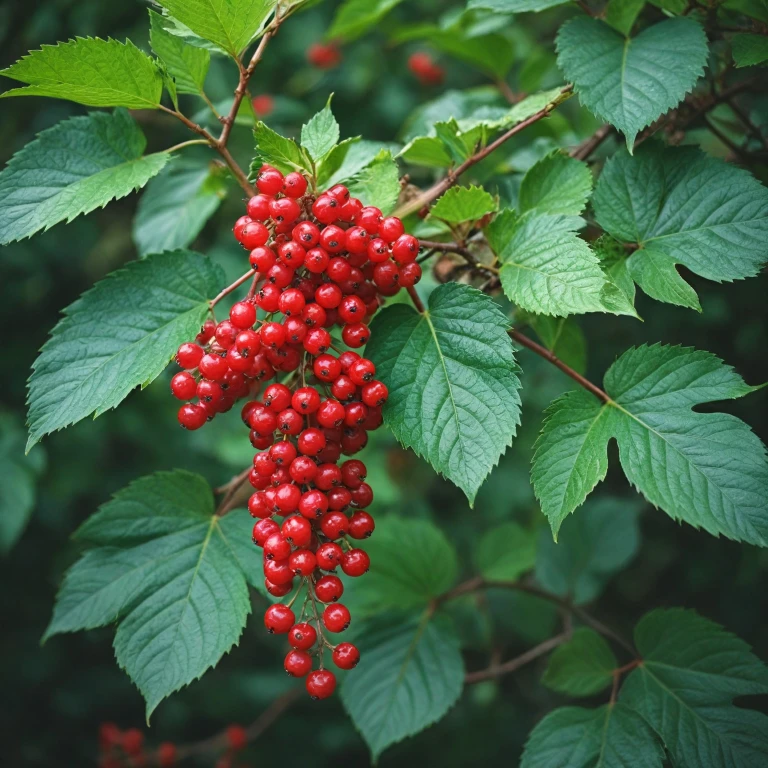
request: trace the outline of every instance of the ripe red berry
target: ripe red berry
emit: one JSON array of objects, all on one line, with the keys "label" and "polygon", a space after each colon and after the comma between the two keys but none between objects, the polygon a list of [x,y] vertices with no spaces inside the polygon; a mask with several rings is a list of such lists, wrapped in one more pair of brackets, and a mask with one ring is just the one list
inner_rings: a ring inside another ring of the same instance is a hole
[{"label": "ripe red berry", "polygon": [[375,524],[371,515],[362,510],[357,510],[349,520],[348,529],[348,535],[355,539],[362,539],[370,537],[375,528]]},{"label": "ripe red berry", "polygon": [[269,454],[271,459],[279,466],[288,466],[295,459],[298,454],[295,446],[290,442],[285,441],[274,444],[270,449]]},{"label": "ripe red berry", "polygon": [[341,426],[345,416],[345,410],[343,405],[335,399],[328,399],[321,404],[317,411],[317,420],[319,425],[326,428],[331,428]]},{"label": "ripe red berry", "polygon": [[319,286],[315,292],[314,297],[315,300],[322,308],[327,309],[338,307],[343,298],[343,293],[340,287],[334,283],[325,283]]},{"label": "ripe red berry", "polygon": [[292,407],[297,411],[304,414],[312,414],[317,410],[321,403],[321,399],[317,390],[313,387],[303,387],[295,391],[292,397],[291,402]]},{"label": "ripe red berry", "polygon": [[336,67],[341,62],[341,53],[336,45],[331,44],[313,43],[307,50],[307,58],[308,62],[319,69],[328,69]]},{"label": "ripe red berry", "polygon": [[159,768],[172,768],[176,764],[177,754],[177,750],[175,744],[168,742],[161,742],[157,749],[157,761]]},{"label": "ripe red berry", "polygon": [[352,497],[352,502],[356,507],[360,508],[369,507],[373,499],[373,491],[370,485],[364,482],[351,491]]},{"label": "ripe red berry", "polygon": [[348,642],[343,642],[336,646],[331,657],[338,668],[346,670],[349,670],[355,667],[358,663],[360,659],[360,653],[356,646]]},{"label": "ripe red berry", "polygon": [[307,623],[298,623],[292,627],[288,634],[288,640],[291,646],[299,650],[307,650],[313,646],[317,638],[317,633],[313,626]]},{"label": "ripe red berry", "polygon": [[337,544],[333,542],[325,542],[319,546],[316,552],[317,563],[320,568],[324,570],[334,570],[341,561],[344,553],[341,547]]},{"label": "ripe red berry", "polygon": [[294,575],[288,564],[288,560],[268,560],[264,559],[263,568],[266,579],[277,585],[287,585],[292,583]]},{"label": "ripe red berry", "polygon": [[270,203],[270,214],[273,220],[278,223],[283,222],[289,225],[296,221],[299,217],[301,213],[301,209],[298,203],[294,199],[287,197],[274,200]]},{"label": "ripe red berry", "polygon": [[293,649],[287,654],[284,661],[284,667],[287,673],[294,677],[302,677],[308,674],[312,667],[312,658],[306,651]]},{"label": "ripe red berry", "polygon": [[419,251],[419,243],[418,239],[411,235],[403,234],[395,241],[392,247],[392,257],[395,262],[401,266],[415,261]]},{"label": "ripe red berry", "polygon": [[244,329],[252,327],[256,319],[256,309],[253,303],[242,301],[234,304],[230,311],[230,322],[237,328]]},{"label": "ripe red berry", "polygon": [[332,511],[322,517],[320,523],[320,527],[323,535],[330,539],[337,539],[346,534],[349,527],[349,522],[346,516],[342,512],[336,511]]},{"label": "ripe red berry", "polygon": [[312,208],[312,214],[317,220],[324,224],[330,224],[336,220],[341,204],[339,200],[327,194],[321,194],[315,201]]},{"label": "ripe red berry", "polygon": [[[258,546],[263,547],[266,541],[281,530],[279,526],[272,518],[265,518],[260,520],[254,525],[252,535],[253,542]],[[254,494],[255,496],[259,494]]]},{"label": "ripe red berry", "polygon": [[310,576],[314,571],[316,567],[316,557],[312,552],[306,549],[301,549],[293,551],[289,558],[289,566],[294,573],[298,576]]},{"label": "ripe red berry", "polygon": [[264,403],[272,412],[279,412],[289,407],[291,402],[292,393],[286,386],[280,383],[274,383],[267,387],[264,392]]},{"label": "ripe red berry", "polygon": [[324,603],[329,603],[336,602],[342,596],[344,589],[342,581],[335,575],[329,574],[321,577],[315,584],[315,594],[318,600]]},{"label": "ripe red berry", "polygon": [[343,631],[349,627],[351,620],[351,616],[349,610],[342,604],[335,603],[327,606],[323,611],[322,620],[324,625],[330,632],[337,633]]},{"label": "ripe red berry", "polygon": [[245,730],[241,725],[236,724],[232,724],[227,727],[225,734],[228,747],[233,750],[236,751],[242,750],[247,744],[247,734]]},{"label": "ripe red berry", "polygon": [[176,356],[177,363],[184,369],[191,370],[198,367],[200,361],[204,354],[204,350],[199,345],[192,343],[183,343],[178,349]]},{"label": "ripe red berry", "polygon": [[171,389],[173,396],[180,400],[184,401],[192,399],[195,395],[197,390],[197,383],[194,377],[186,370],[175,375],[171,381]]},{"label": "ripe red berry", "polygon": [[198,404],[188,404],[182,405],[178,412],[178,420],[180,425],[184,428],[190,430],[195,430],[200,428],[206,423],[208,416],[207,412],[203,406]]},{"label": "ripe red berry", "polygon": [[307,187],[307,180],[303,175],[297,172],[291,172],[285,176],[283,192],[287,197],[296,199],[301,197],[306,193]]},{"label": "ripe red berry", "polygon": [[243,228],[238,241],[249,251],[255,248],[265,245],[269,238],[269,230],[261,222],[255,221],[251,221]]},{"label": "ripe red berry", "polygon": [[295,616],[292,610],[287,606],[279,603],[275,603],[267,608],[264,619],[265,625],[269,633],[286,634],[295,623]]},{"label": "ripe red berry", "polygon": [[342,339],[346,345],[355,348],[363,347],[368,341],[370,337],[370,333],[368,327],[362,322],[345,325],[342,334]]},{"label": "ripe red berry", "polygon": [[262,222],[269,218],[269,204],[273,197],[262,194],[257,194],[250,198],[247,205],[248,216],[253,220]]},{"label": "ripe red berry", "polygon": [[291,544],[285,539],[281,533],[274,533],[264,542],[264,556],[269,560],[283,560],[289,557],[291,550]]},{"label": "ripe red berry", "polygon": [[281,528],[281,532],[286,541],[290,542],[293,546],[303,548],[310,544],[312,533],[312,527],[308,520],[303,516],[293,516],[285,519]]},{"label": "ripe red berry", "polygon": [[275,584],[268,579],[265,579],[265,587],[270,594],[276,597],[282,597],[290,593],[293,588],[292,577],[290,581],[284,584]]},{"label": "ripe red berry", "polygon": [[233,230],[236,239],[239,241],[243,231],[245,227],[251,220],[250,216],[245,215],[240,217],[235,223]]},{"label": "ripe red berry", "polygon": [[304,493],[301,498],[298,509],[303,518],[310,520],[323,515],[327,511],[329,504],[326,496],[321,490],[313,489]]},{"label": "ripe red berry", "polygon": [[365,404],[371,406],[381,406],[387,401],[388,395],[388,388],[380,381],[374,380],[364,385],[362,389],[362,399]]},{"label": "ripe red berry", "polygon": [[144,736],[143,732],[136,728],[132,728],[125,731],[122,735],[121,744],[122,748],[128,755],[135,756],[141,753],[144,743]]},{"label": "ripe red berry", "polygon": [[263,166],[257,177],[256,185],[260,192],[267,195],[274,195],[282,191],[284,182],[283,174],[278,170],[272,167],[267,166]]},{"label": "ripe red berry", "polygon": [[357,218],[357,224],[365,229],[370,234],[378,234],[379,225],[382,219],[382,214],[381,210],[373,206],[368,206],[363,208],[362,209]]},{"label": "ripe red berry", "polygon": [[311,456],[315,456],[326,446],[326,439],[321,430],[314,428],[305,429],[299,436],[297,442],[299,451],[304,455]]},{"label": "ripe red berry", "polygon": [[344,553],[340,560],[342,569],[345,574],[352,577],[358,577],[367,572],[370,566],[370,559],[368,555],[364,550],[358,549],[353,549]]},{"label": "ripe red berry", "polygon": [[328,670],[315,670],[308,675],[306,682],[306,688],[312,699],[318,700],[330,697],[334,692],[336,685],[336,679],[334,674]]}]

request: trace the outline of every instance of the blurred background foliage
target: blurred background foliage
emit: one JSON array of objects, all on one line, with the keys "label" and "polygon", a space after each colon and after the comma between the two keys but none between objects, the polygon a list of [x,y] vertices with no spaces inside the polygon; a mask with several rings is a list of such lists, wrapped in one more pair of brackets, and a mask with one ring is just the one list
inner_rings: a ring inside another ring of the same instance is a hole
[{"label": "blurred background foliage", "polygon": [[[24,459],[25,382],[37,353],[64,308],[101,277],[138,255],[132,231],[139,195],[133,195],[89,216],[3,249],[0,306],[4,331],[1,405],[0,568],[2,575],[2,685],[7,705],[1,721],[3,765],[78,766],[95,763],[98,724],[109,719],[122,727],[143,726],[143,699],[114,661],[110,629],[62,636],[40,646],[61,575],[78,553],[68,537],[110,495],[144,473],[179,467],[199,472],[217,486],[246,465],[252,452],[236,412],[193,435],[178,430],[166,376],[131,396],[120,409],[51,436]],[[626,632],[645,611],[656,606],[686,605],[727,626],[768,658],[768,552],[713,537],[679,525],[642,502],[627,485],[612,454],[612,470],[579,524],[565,525],[561,538],[567,554],[559,574],[545,554],[554,546],[535,503],[528,478],[532,445],[546,407],[570,382],[544,361],[522,351],[524,415],[518,437],[469,509],[463,494],[381,433],[364,453],[376,495],[373,512],[434,520],[459,551],[461,575],[472,576],[478,547],[494,547],[483,533],[513,521],[540,538],[536,577],[556,591],[561,579],[578,574],[576,593],[601,619]],[[286,22],[251,82],[253,95],[273,95],[274,109],[265,119],[277,131],[290,136],[335,93],[333,105],[343,135],[403,144],[424,124],[444,116],[457,91],[474,89],[480,104],[503,103],[491,73],[452,57],[435,20],[443,13],[444,28],[462,8],[439,0],[411,0],[402,4],[369,34],[344,46],[342,66],[324,72],[308,65],[306,48],[324,38],[338,3],[324,2]],[[637,297],[642,321],[598,314],[578,320],[585,338],[586,371],[597,381],[619,353],[644,340],[690,345],[716,352],[753,384],[768,381],[768,330],[764,278],[721,286],[687,275],[702,300],[703,314]],[[468,687],[459,702],[438,725],[387,751],[380,764],[470,765],[506,755],[514,765],[533,723],[563,699],[540,685],[541,663],[508,677]],[[229,722],[249,723],[293,682],[282,673],[281,649],[253,618],[237,648],[213,671],[160,706],[147,739],[186,742],[218,731]],[[34,0],[0,5],[0,47],[4,67],[34,47],[75,36],[126,37],[148,50],[147,10],[141,2],[104,3],[99,0]],[[336,697],[320,705],[303,698],[242,756],[242,764],[264,764],[290,754],[289,764],[366,766],[369,754]],[[550,635],[558,619],[552,606],[529,596],[491,591],[479,603],[472,597],[454,604],[469,670],[487,666],[489,644],[509,656]],[[556,87],[562,80],[555,66],[553,39],[557,26],[576,9],[561,7],[537,15],[527,14],[486,31],[501,36],[514,63],[508,85],[516,92]],[[539,123],[503,147],[505,174],[492,180],[501,195],[513,197],[522,172],[551,147],[576,144],[598,126],[575,98],[550,119]],[[4,162],[43,129],[85,109],[66,102],[25,98],[1,102],[0,157]],[[242,271],[242,254],[231,235],[231,223],[243,212],[238,189],[228,195],[192,245],[216,259],[233,278]],[[707,406],[743,417],[764,441],[768,439],[768,398],[760,394],[737,402]],[[184,129],[159,113],[136,113],[153,151],[186,139]],[[229,100],[236,76],[232,63],[214,56],[205,89],[215,104]],[[408,54],[427,49],[445,71],[444,85],[424,86],[407,70]],[[580,551],[605,546],[617,557],[613,575],[581,573]],[[235,128],[231,149],[244,166],[253,154],[251,133],[245,125]],[[727,149],[708,134],[689,133],[687,139],[723,156]],[[620,527],[604,530],[614,511],[622,511]],[[750,169],[765,183],[766,167]],[[600,153],[614,151],[610,138]]]}]

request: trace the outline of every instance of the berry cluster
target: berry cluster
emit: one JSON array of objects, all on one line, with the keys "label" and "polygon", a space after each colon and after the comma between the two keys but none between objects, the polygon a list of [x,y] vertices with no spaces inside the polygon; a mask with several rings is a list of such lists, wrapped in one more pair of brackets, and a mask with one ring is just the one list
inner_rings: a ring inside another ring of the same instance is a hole
[{"label": "berry cluster", "polygon": [[[342,184],[318,196],[308,193],[305,176],[262,166],[256,182],[259,192],[247,202],[247,214],[236,221],[234,236],[247,249],[255,274],[248,298],[233,305],[228,320],[206,322],[195,343],[182,344],[176,358],[184,371],[175,375],[170,386],[175,397],[189,401],[178,411],[180,424],[194,430],[242,398],[249,398],[240,411],[256,450],[249,479],[255,490],[247,506],[257,520],[252,539],[262,550],[267,591],[278,598],[296,592],[287,604],[275,603],[266,610],[265,625],[270,633],[287,634],[291,649],[284,661],[287,673],[306,678],[306,687],[312,698],[327,698],[335,689],[335,675],[323,666],[323,652],[329,648],[336,667],[349,670],[359,662],[359,650],[349,642],[332,645],[324,633],[339,633],[350,625],[350,611],[338,602],[344,586],[334,572],[338,566],[348,577],[362,576],[369,568],[369,555],[348,543],[371,536],[375,522],[365,509],[374,499],[363,461],[340,458],[358,453],[367,443],[367,432],[380,427],[388,388],[376,378],[375,364],[354,351],[369,341],[368,321],[384,298],[419,281],[418,239],[405,233],[401,221],[353,198]],[[347,351],[339,351],[329,331],[337,326]],[[305,596],[299,620],[291,607],[300,593]]]}]

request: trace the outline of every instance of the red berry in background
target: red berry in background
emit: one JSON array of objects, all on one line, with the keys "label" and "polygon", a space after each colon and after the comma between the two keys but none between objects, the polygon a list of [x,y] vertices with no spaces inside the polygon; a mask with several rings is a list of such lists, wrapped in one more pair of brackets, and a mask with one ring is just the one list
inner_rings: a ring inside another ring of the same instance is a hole
[{"label": "red berry in background", "polygon": [[284,661],[284,667],[287,673],[294,677],[302,677],[308,674],[312,667],[312,658],[306,651],[293,649],[287,654]]},{"label": "red berry in background", "polygon": [[408,67],[413,74],[417,77],[422,84],[429,85],[436,85],[443,81],[444,72],[442,68],[435,64],[430,55],[424,52],[418,52],[411,54],[408,60]]},{"label": "red berry in background", "polygon": [[306,688],[312,699],[324,699],[330,697],[334,692],[336,685],[336,679],[334,674],[328,670],[315,670],[308,675],[306,682]]},{"label": "red berry in background", "polygon": [[245,729],[241,725],[235,724],[231,724],[226,729],[225,734],[228,747],[234,751],[239,751],[245,748],[247,744],[247,734]]},{"label": "red berry in background", "polygon": [[142,751],[145,738],[143,732],[136,728],[132,728],[127,730],[122,734],[121,745],[126,754],[133,756],[137,755]]},{"label": "red berry in background", "polygon": [[364,550],[358,549],[353,549],[343,553],[340,561],[342,570],[345,574],[351,577],[358,577],[367,572],[370,566],[370,559],[368,555]]},{"label": "red berry in background", "polygon": [[113,723],[109,722],[100,724],[99,731],[99,743],[101,751],[108,751],[120,743],[122,736],[121,730]]},{"label": "red berry in background", "polygon": [[273,97],[267,94],[261,94],[254,97],[251,101],[254,113],[261,118],[269,116],[274,111],[274,101]]},{"label": "red berry in background", "polygon": [[337,603],[326,606],[323,612],[322,619],[324,625],[330,632],[337,633],[341,632],[349,627],[351,620],[351,616],[349,611],[344,605]]},{"label": "red berry in background", "polygon": [[337,576],[329,574],[321,577],[315,584],[315,594],[318,600],[324,603],[329,603],[336,602],[342,596],[344,589],[343,584]]},{"label": "red berry in background", "polygon": [[292,610],[279,602],[268,607],[265,613],[264,622],[269,633],[286,634],[295,623],[295,616]]},{"label": "red berry in background", "polygon": [[319,69],[330,69],[336,67],[341,61],[342,56],[338,47],[332,43],[328,44],[314,43],[306,51],[307,60],[310,64]]},{"label": "red berry in background", "polygon": [[358,663],[360,659],[360,653],[356,646],[348,642],[342,642],[333,650],[332,658],[335,665],[341,669],[349,670],[355,667]]}]

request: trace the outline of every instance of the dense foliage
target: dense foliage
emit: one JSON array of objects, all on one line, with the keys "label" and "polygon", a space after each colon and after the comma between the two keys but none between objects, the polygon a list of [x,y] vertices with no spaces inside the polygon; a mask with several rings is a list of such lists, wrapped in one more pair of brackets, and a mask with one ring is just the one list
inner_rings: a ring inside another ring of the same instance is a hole
[{"label": "dense foliage", "polygon": [[395,0],[159,0],[149,6],[60,1],[6,11],[1,20],[5,168],[0,174],[7,401],[0,412],[5,475],[0,500],[7,685],[17,691],[4,742],[9,765],[247,765],[275,759],[319,765],[418,762],[460,765],[500,759],[529,768],[644,766],[754,768],[768,763],[768,632],[762,620],[768,531],[766,316],[761,271],[768,257],[768,7],[763,0],[679,0],[399,2]]}]

